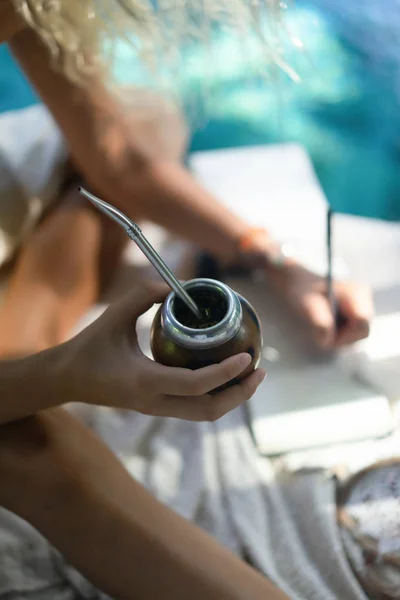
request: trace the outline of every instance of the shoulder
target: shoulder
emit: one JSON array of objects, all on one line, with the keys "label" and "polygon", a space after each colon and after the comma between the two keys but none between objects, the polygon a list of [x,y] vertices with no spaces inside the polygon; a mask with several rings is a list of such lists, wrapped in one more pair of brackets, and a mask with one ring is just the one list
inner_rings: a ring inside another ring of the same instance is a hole
[{"label": "shoulder", "polygon": [[10,41],[11,38],[27,26],[16,10],[12,1],[10,0],[0,0],[0,44]]}]

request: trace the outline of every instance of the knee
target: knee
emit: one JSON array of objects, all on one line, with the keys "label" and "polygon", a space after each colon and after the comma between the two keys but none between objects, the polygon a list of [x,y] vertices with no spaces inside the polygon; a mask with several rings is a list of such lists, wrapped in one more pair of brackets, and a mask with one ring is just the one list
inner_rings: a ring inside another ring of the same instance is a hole
[{"label": "knee", "polygon": [[87,274],[96,270],[101,246],[102,234],[101,221],[95,213],[87,207],[81,206],[56,210],[32,235],[22,253],[19,265],[19,269],[26,273],[35,274],[35,279],[51,284],[52,289],[62,297],[78,287],[87,280]]}]

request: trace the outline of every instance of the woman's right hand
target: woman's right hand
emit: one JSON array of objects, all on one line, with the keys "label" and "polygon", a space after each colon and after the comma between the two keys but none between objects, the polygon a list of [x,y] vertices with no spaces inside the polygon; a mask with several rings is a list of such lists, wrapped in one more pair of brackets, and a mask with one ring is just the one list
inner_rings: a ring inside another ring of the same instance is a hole
[{"label": "woman's right hand", "polygon": [[139,282],[123,300],[109,307],[103,315],[64,346],[65,358],[59,371],[64,389],[70,401],[132,409],[144,414],[198,421],[214,421],[249,399],[265,377],[265,372],[259,369],[254,372],[242,382],[224,391],[211,395],[211,391],[239,375],[252,360],[248,354],[237,355],[220,363],[196,370],[167,367],[154,362],[143,354],[138,344],[136,329],[136,320],[154,304],[162,302],[170,290],[166,286]]}]

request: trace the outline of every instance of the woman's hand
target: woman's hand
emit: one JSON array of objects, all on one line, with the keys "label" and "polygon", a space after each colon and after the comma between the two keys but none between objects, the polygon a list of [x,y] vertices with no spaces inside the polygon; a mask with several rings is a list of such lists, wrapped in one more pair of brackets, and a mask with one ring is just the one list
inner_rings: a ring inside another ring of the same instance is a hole
[{"label": "woman's hand", "polygon": [[335,318],[327,297],[327,284],[325,279],[316,275],[297,265],[291,265],[275,276],[275,280],[279,291],[283,293],[293,309],[305,319],[309,325],[311,333],[317,345],[323,348],[337,347],[354,343],[368,336],[370,323],[373,313],[373,306],[370,291],[363,286],[348,282],[337,281],[333,287],[337,309],[344,323],[338,328],[335,322]]},{"label": "woman's hand", "polygon": [[65,392],[70,396],[68,400],[135,410],[145,414],[199,421],[213,421],[249,399],[266,375],[262,370],[255,371],[241,383],[217,394],[209,395],[211,391],[239,375],[251,363],[251,357],[246,354],[237,355],[217,364],[196,370],[167,367],[159,364],[146,357],[139,347],[136,332],[136,320],[155,303],[162,302],[169,291],[166,286],[139,282],[126,298],[112,306],[89,327],[65,345],[66,358],[61,369]]},{"label": "woman's hand", "polygon": [[[336,281],[333,286],[336,316],[333,313],[333,309],[328,300],[326,279],[307,270],[294,260],[290,258],[281,263],[280,248],[268,234],[265,230],[261,229],[249,230],[249,236],[245,241],[248,246],[239,253],[241,262],[249,268],[254,268],[264,270],[268,281],[275,289],[289,304],[292,309],[304,319],[309,326],[311,335],[317,345],[325,349],[351,344],[365,338],[369,335],[370,322],[373,315],[373,304],[371,294],[367,287],[347,281]],[[340,321],[336,318],[340,314]]]}]

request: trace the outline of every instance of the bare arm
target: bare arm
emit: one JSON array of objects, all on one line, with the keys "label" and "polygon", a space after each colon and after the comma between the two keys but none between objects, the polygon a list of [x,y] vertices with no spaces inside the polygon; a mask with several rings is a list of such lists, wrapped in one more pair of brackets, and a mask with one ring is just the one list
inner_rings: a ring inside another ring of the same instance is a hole
[{"label": "bare arm", "polygon": [[265,579],[195,526],[163,506],[142,488],[128,473],[105,445],[71,416],[61,409],[55,409],[17,423],[0,427],[0,478],[8,484],[1,486],[0,502],[30,522],[40,531],[95,585],[113,597],[123,600],[153,600],[157,598],[176,600],[259,600],[284,600],[285,596]]},{"label": "bare arm", "polygon": [[0,0],[0,44],[6,42],[26,27],[26,25],[17,13],[14,8],[10,0]]},{"label": "bare arm", "polygon": [[50,66],[48,53],[32,31],[25,30],[14,37],[10,42],[11,49],[28,77],[59,124],[69,145],[73,157],[84,176],[100,193],[127,211],[157,223],[214,253],[221,258],[228,261],[235,259],[238,248],[238,240],[248,225],[222,205],[198,183],[184,167],[174,160],[169,160],[151,152],[142,130],[135,125],[114,97],[99,81],[93,81],[89,86],[82,88],[69,81]]},{"label": "bare arm", "polygon": [[0,425],[15,420],[34,414],[41,410],[62,404],[66,400],[61,393],[63,386],[61,377],[58,381],[58,375],[63,363],[63,347],[59,346],[44,352],[23,358],[12,360],[0,360]]}]

